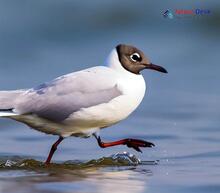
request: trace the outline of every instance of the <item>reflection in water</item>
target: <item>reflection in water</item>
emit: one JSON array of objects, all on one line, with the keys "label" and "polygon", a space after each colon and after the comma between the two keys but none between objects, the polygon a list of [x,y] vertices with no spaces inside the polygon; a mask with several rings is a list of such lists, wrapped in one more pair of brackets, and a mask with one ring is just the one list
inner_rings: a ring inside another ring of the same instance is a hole
[{"label": "reflection in water", "polygon": [[[74,191],[79,192],[92,192],[103,193],[116,192],[114,193],[122,192],[131,193],[129,192],[138,193],[143,192],[146,188],[147,175],[136,173],[135,171],[131,170],[112,171],[109,168],[104,171],[101,169],[93,169],[91,170],[83,171],[84,176],[80,179],[76,176],[78,174],[65,176],[66,177],[64,182],[60,181],[50,182],[37,184],[34,186],[36,190],[50,191],[54,191],[58,190],[61,192],[70,192]],[[57,176],[60,180],[60,177],[65,177],[63,176]],[[77,171],[81,173],[82,171]]]},{"label": "reflection in water", "polygon": [[[34,173],[29,173],[26,171],[11,172],[9,171],[1,173],[1,175],[5,176],[4,180],[0,181],[1,192],[21,192],[25,193],[31,191],[32,193],[43,192],[97,192],[104,193],[112,192],[116,193],[120,192],[133,193],[138,193],[142,192],[146,189],[147,175],[142,173],[135,172],[135,170],[131,170],[111,171],[111,169],[104,169],[94,168],[73,171],[67,170],[60,170],[55,172],[51,171],[52,172],[46,174]],[[10,176],[12,172],[13,172],[13,176]],[[17,172],[17,176],[15,176]]]},{"label": "reflection in water", "polygon": [[147,179],[147,177],[142,174],[136,173],[134,171],[130,170],[125,170],[123,171],[106,172],[100,177],[102,178],[89,178],[89,180],[92,184],[96,186],[97,190],[97,192],[101,193],[105,192],[106,193],[113,193],[111,192],[118,193],[124,192],[129,193],[137,193],[144,192],[144,191],[147,187],[146,183]]}]

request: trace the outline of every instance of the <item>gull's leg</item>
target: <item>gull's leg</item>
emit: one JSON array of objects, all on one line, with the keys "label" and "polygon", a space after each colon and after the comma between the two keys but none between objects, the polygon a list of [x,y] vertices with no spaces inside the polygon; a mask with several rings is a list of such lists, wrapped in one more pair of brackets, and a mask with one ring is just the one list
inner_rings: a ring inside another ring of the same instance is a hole
[{"label": "gull's leg", "polygon": [[116,141],[112,142],[102,142],[101,138],[95,134],[94,133],[95,138],[96,138],[98,143],[100,147],[104,148],[118,145],[127,145],[127,147],[132,148],[134,148],[136,151],[141,152],[140,147],[151,147],[156,146],[152,143],[147,141],[137,139],[133,139],[129,138]]},{"label": "gull's leg", "polygon": [[50,152],[45,163],[47,165],[49,165],[51,160],[54,153],[57,149],[57,146],[62,142],[64,138],[60,136],[58,140],[52,145]]}]

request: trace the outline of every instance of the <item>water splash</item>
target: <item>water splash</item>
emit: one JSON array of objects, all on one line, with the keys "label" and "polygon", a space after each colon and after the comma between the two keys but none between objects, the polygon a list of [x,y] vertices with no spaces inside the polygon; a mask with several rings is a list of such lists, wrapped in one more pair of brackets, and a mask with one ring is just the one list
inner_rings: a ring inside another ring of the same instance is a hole
[{"label": "water splash", "polygon": [[129,165],[137,165],[141,164],[141,160],[134,155],[128,152],[124,152],[122,153],[117,153],[112,155],[111,158],[115,161],[119,163],[123,163],[125,164],[127,163]]},{"label": "water splash", "polygon": [[44,162],[38,161],[33,159],[29,159],[22,157],[0,157],[0,169],[45,169],[45,168],[49,169],[53,168],[54,169],[80,169],[92,167],[98,167],[119,166],[127,166],[148,165],[155,165],[159,162],[157,161],[141,161],[139,158],[132,154],[128,152],[125,152],[121,153],[116,153],[107,157],[103,157],[98,159],[94,159],[89,161],[77,161],[73,160],[67,161],[60,163],[52,163],[48,166],[45,165]]}]

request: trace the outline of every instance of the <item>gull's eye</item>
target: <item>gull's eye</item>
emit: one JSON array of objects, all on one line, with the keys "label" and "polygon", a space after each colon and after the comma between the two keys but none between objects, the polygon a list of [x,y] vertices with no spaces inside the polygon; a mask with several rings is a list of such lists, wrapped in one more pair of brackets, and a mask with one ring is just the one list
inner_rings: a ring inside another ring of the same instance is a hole
[{"label": "gull's eye", "polygon": [[132,53],[134,54],[130,55],[131,60],[135,62],[140,62],[142,60],[141,56],[137,53]]}]

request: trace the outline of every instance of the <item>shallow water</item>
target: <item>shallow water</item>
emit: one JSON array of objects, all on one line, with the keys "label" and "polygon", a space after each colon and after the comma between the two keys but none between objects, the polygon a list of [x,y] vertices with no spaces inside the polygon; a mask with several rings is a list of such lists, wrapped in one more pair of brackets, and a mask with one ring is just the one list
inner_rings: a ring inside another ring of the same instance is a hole
[{"label": "shallow water", "polygon": [[[9,156],[1,157],[0,164],[1,175],[0,179],[2,192],[9,192],[14,191],[15,186],[16,191],[23,192],[35,191],[38,192],[42,191],[45,192],[67,192],[71,191],[90,192],[100,192],[105,191],[109,192],[113,189],[107,186],[112,186],[111,183],[116,184],[120,180],[120,185],[115,188],[115,192],[126,191],[129,189],[136,189],[136,176],[139,174],[144,177],[151,176],[152,172],[146,167],[157,165],[159,161],[141,161],[132,154],[124,152],[125,153],[116,154],[95,160],[85,161],[68,161],[57,163],[53,163],[48,166],[44,164],[44,162],[37,161],[33,159],[28,159],[24,157],[13,157]],[[101,188],[99,184],[102,179],[105,185]],[[137,167],[138,165],[147,168],[139,170]],[[28,183],[28,187],[24,185]],[[129,185],[126,183],[133,183]]]},{"label": "shallow water", "polygon": [[[110,141],[129,137],[142,139],[153,142],[157,147],[142,150],[142,154],[123,146],[104,149],[99,148],[94,138],[82,139],[73,137],[64,140],[59,147],[53,159],[53,164],[47,168],[43,163],[51,146],[58,137],[45,135],[13,121],[0,119],[0,193],[24,193],[28,192],[37,193],[43,192],[50,193],[91,192],[130,192],[134,193],[146,192],[157,193],[164,192],[193,193],[220,192],[220,123],[219,114],[220,104],[219,97],[220,93],[219,84],[220,80],[219,71],[220,30],[219,17],[220,6],[218,1],[200,2],[181,2],[167,1],[163,3],[140,1],[138,6],[134,1],[118,4],[118,1],[95,1],[85,3],[66,1],[40,1],[30,2],[4,1],[0,2],[0,90],[9,89],[28,88],[39,84],[66,73],[101,64],[112,47],[119,43],[131,43],[145,51],[153,63],[161,65],[170,72],[166,75],[150,71],[143,72],[148,89],[145,97],[139,108],[127,119],[118,124],[104,130],[100,133],[104,141]],[[212,14],[208,16],[168,20],[163,18],[160,13],[165,9],[188,8],[196,8],[201,7],[211,9]],[[110,159],[111,154],[121,153],[125,151],[130,152],[143,162],[137,164],[119,163]],[[139,12],[133,9],[138,7]]]}]

